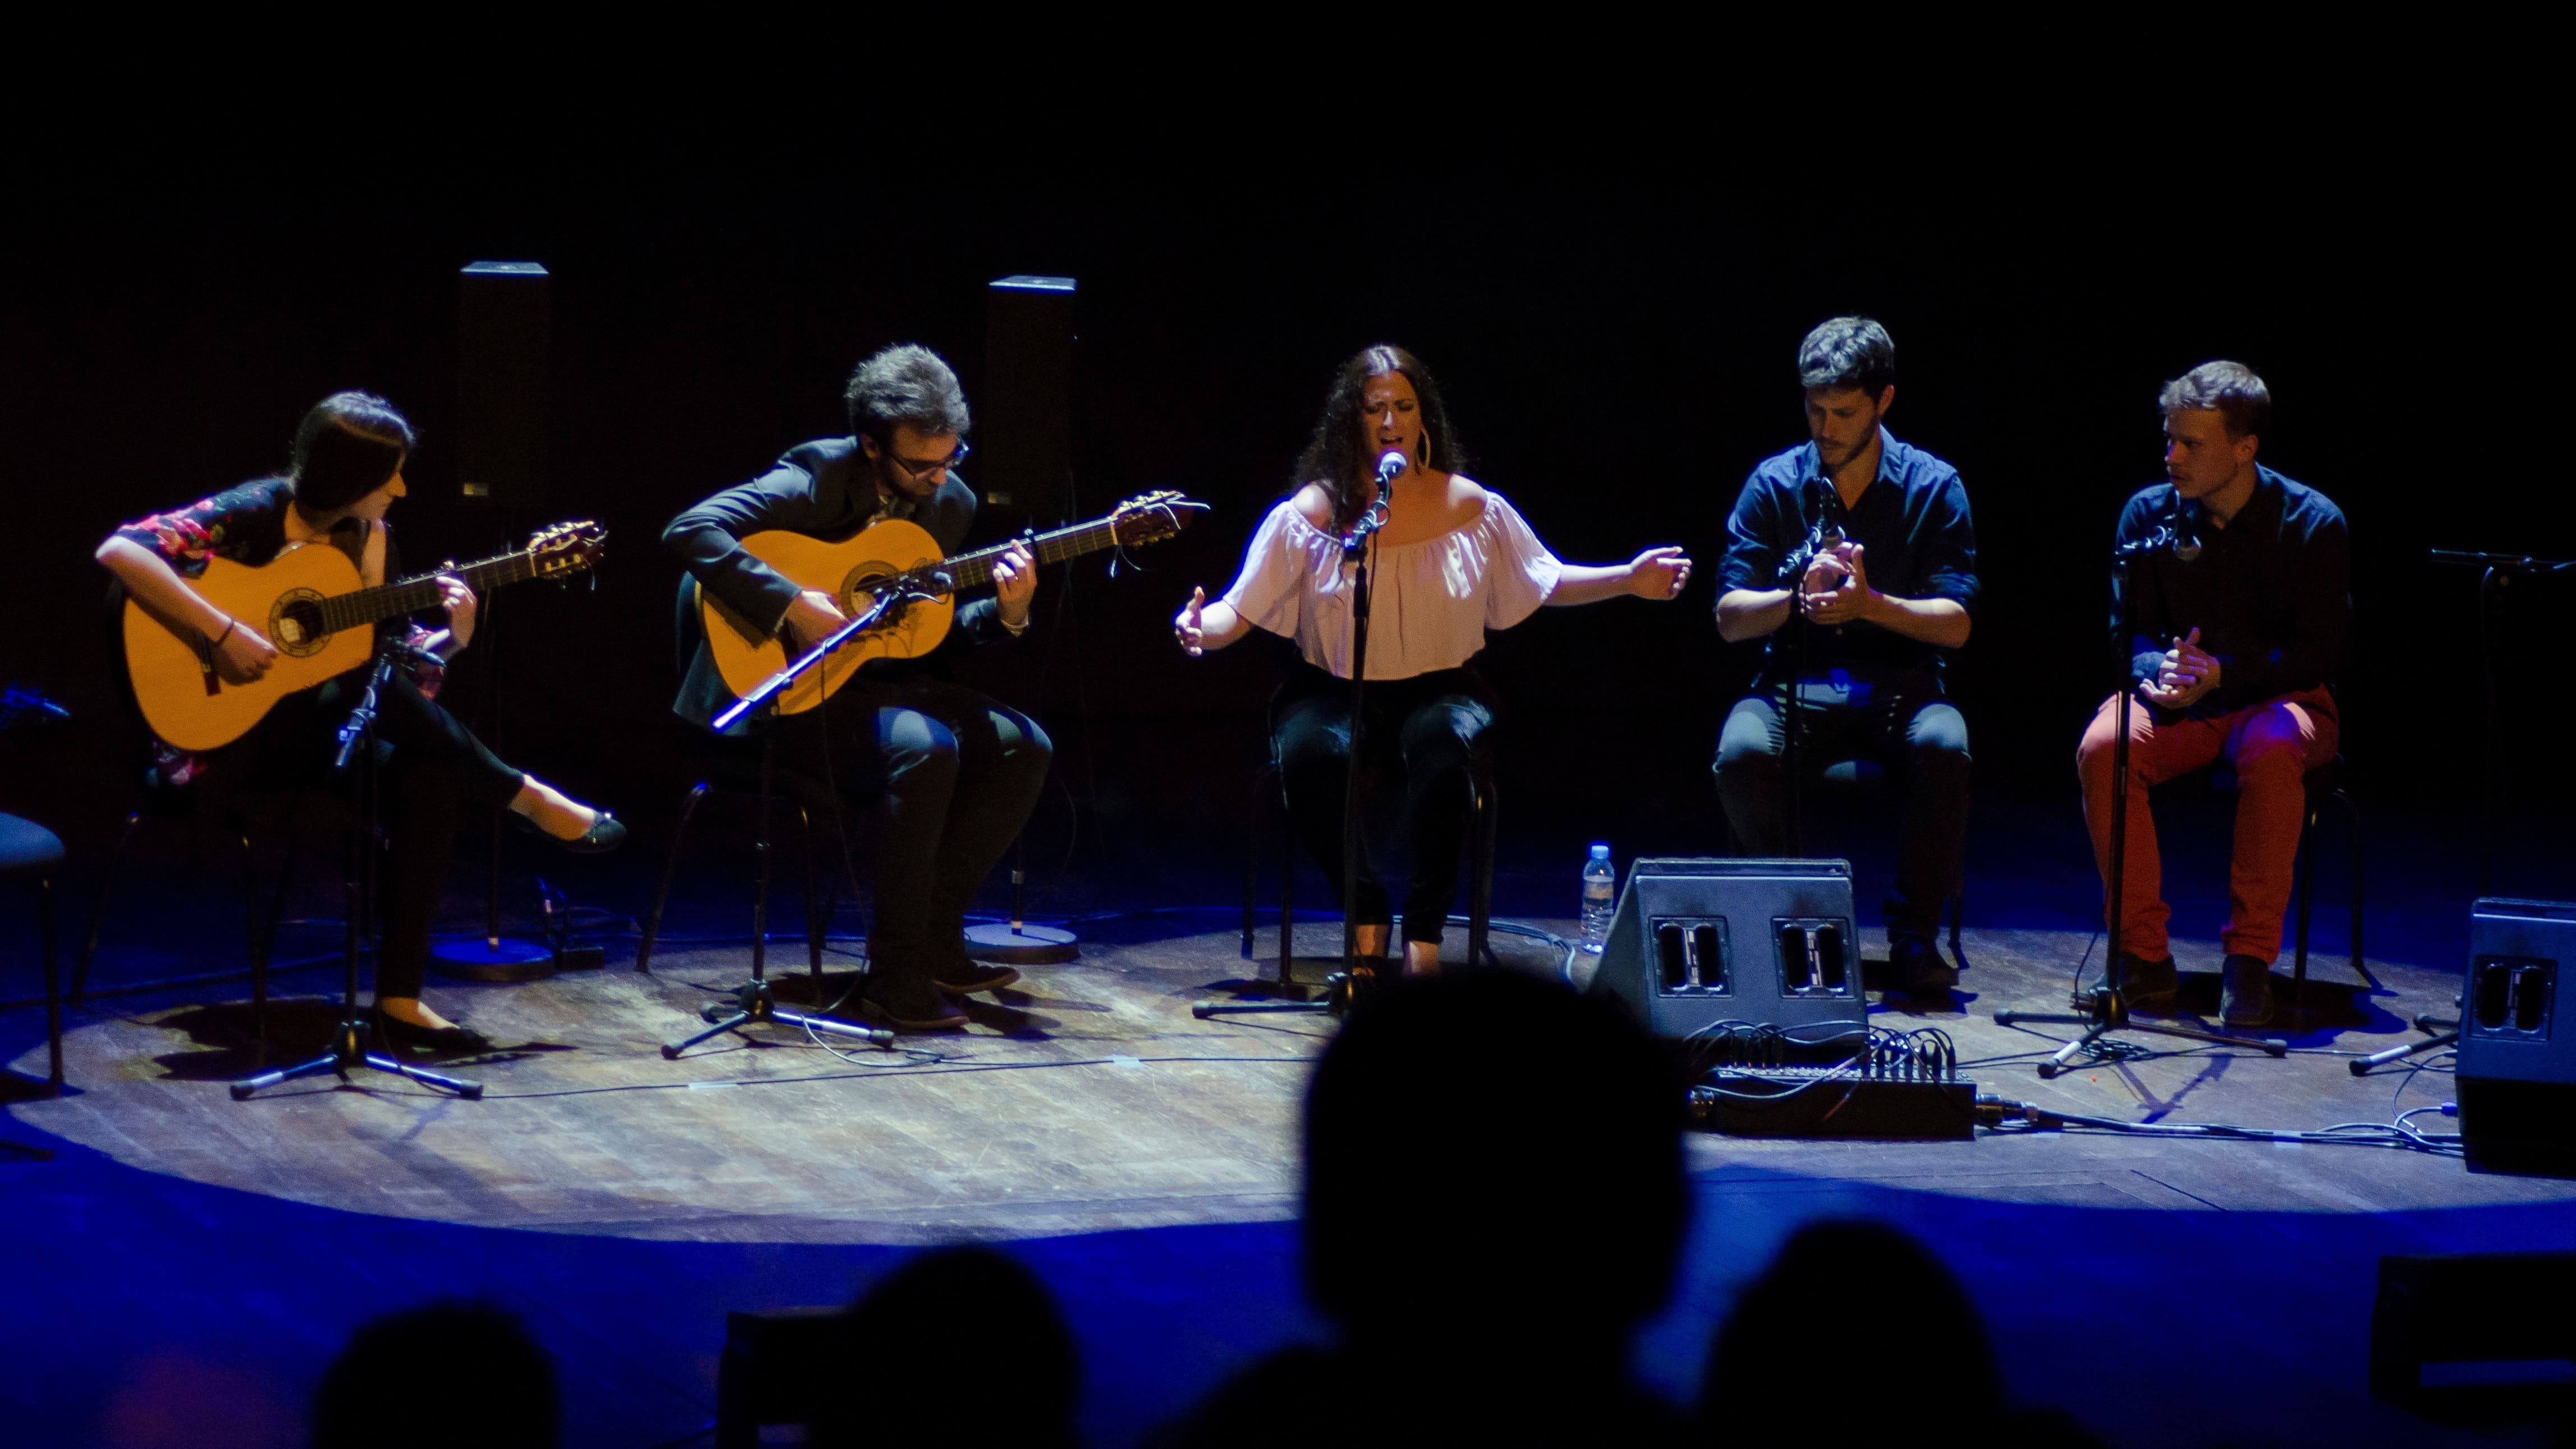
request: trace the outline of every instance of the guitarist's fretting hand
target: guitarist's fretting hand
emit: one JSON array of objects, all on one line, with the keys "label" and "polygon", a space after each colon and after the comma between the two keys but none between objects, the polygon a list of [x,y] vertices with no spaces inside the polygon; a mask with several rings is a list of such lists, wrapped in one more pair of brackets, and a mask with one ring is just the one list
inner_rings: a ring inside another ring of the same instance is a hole
[{"label": "guitarist's fretting hand", "polygon": [[1037,572],[1032,554],[1023,543],[1013,542],[1005,554],[992,564],[992,575],[996,588],[996,611],[1004,626],[1016,632],[1026,626],[1037,582]]},{"label": "guitarist's fretting hand", "polygon": [[225,681],[236,684],[251,683],[265,675],[279,653],[263,635],[246,623],[237,621],[214,650],[214,662],[218,673]]},{"label": "guitarist's fretting hand", "polygon": [[849,621],[831,594],[809,588],[790,603],[782,622],[782,630],[798,655],[809,651]]}]

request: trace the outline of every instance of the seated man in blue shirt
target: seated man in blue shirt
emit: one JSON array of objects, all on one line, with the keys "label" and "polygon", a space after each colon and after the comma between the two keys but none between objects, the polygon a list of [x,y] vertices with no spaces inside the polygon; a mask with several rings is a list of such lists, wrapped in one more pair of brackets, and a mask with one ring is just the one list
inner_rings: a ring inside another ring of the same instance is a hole
[{"label": "seated man in blue shirt", "polygon": [[1950,464],[1893,438],[1880,423],[1893,401],[1894,348],[1884,327],[1867,317],[1837,317],[1812,330],[1798,352],[1810,442],[1762,461],[1747,479],[1731,518],[1716,607],[1717,629],[1729,643],[1769,636],[1764,666],[1751,692],[1733,706],[1722,730],[1715,766],[1718,791],[1741,850],[1777,856],[1790,848],[1782,723],[1794,696],[1801,768],[1864,757],[1885,762],[1908,782],[1899,872],[1884,905],[1894,987],[1907,994],[1945,992],[1957,976],[1932,943],[1942,907],[1961,887],[1970,759],[1964,718],[1943,695],[1943,654],[1966,643],[1978,587],[1972,526],[1963,484]]}]

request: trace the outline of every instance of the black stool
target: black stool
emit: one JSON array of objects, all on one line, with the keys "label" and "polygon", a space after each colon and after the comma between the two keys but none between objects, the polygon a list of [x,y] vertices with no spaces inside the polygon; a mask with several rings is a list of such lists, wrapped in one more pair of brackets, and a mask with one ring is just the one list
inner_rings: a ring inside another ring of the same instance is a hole
[{"label": "black stool", "polygon": [[[1244,960],[1252,959],[1257,922],[1257,885],[1264,827],[1275,821],[1281,844],[1278,930],[1280,953],[1278,987],[1295,986],[1291,976],[1294,879],[1297,845],[1288,820],[1283,771],[1274,755],[1255,776],[1248,820],[1240,952]],[[1484,750],[1470,753],[1471,818],[1469,836],[1469,920],[1468,959],[1471,964],[1499,964],[1488,942],[1498,805],[1490,757]]]},{"label": "black stool", "polygon": [[[269,1048],[268,974],[299,848],[294,814],[308,796],[328,797],[328,790],[218,788],[194,781],[176,786],[155,782],[147,785],[144,803],[129,812],[104,864],[67,999],[75,1007],[84,1001],[88,974],[99,947],[120,867],[137,830],[147,818],[171,819],[187,825],[203,813],[213,813],[225,835],[241,845],[245,934],[252,991],[256,1062],[265,1065]],[[287,844],[265,916],[260,908],[257,851],[263,823],[276,822]]]},{"label": "black stool", "polygon": [[[2315,863],[2314,834],[2327,803],[2341,804],[2346,819],[2351,868],[2349,967],[2366,989],[2379,989],[2364,960],[2365,857],[2362,821],[2358,804],[2348,787],[2348,765],[2341,754],[2303,774],[2303,815],[2298,845],[2294,935],[2294,1004],[2303,1005],[2313,907]],[[2211,795],[2232,796],[2238,793],[2237,776],[2224,761],[2155,786],[2166,790],[2197,777]]]},{"label": "black stool", "polygon": [[62,1033],[62,999],[58,969],[53,877],[66,855],[60,839],[43,826],[14,815],[0,813],[0,877],[34,879],[38,900],[49,1059],[48,1087],[51,1093],[59,1096],[64,1084]]},{"label": "black stool", "polygon": [[[1854,758],[1829,761],[1815,772],[1815,778],[1830,789],[1857,795],[1875,794],[1886,786],[1888,774],[1885,766],[1875,759]],[[1954,964],[1964,970],[1967,964],[1961,954],[1961,932],[1964,913],[1964,885],[1952,895],[1944,907],[1948,920],[1947,937]]]},{"label": "black stool", "polygon": [[[640,932],[636,971],[647,973],[670,891],[675,881],[690,825],[701,802],[711,794],[741,799],[758,817],[760,745],[754,741],[718,737],[699,730],[696,743],[701,762],[700,776],[683,803],[657,890]],[[804,858],[804,892],[809,968],[817,1005],[821,1004],[822,957],[828,921],[818,902],[814,817],[819,807],[831,813],[836,830],[840,829],[845,799],[836,798],[828,782],[801,772],[774,766],[773,795],[784,794],[796,801]],[[763,817],[756,820],[753,967],[755,976],[762,974],[765,962],[771,821]]]}]

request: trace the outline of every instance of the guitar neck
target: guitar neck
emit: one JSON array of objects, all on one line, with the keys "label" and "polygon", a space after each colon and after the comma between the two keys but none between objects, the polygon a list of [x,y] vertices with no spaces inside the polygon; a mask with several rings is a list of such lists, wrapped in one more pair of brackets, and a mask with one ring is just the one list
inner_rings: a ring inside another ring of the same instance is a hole
[{"label": "guitar neck", "polygon": [[441,601],[438,579],[443,576],[455,576],[479,594],[495,586],[525,581],[536,576],[536,562],[532,554],[516,552],[435,574],[359,590],[325,599],[320,607],[323,631],[334,634],[434,607]]},{"label": "guitar neck", "polygon": [[1116,546],[1116,520],[1113,516],[970,552],[904,575],[906,581],[925,582],[934,574],[945,574],[951,590],[959,592],[991,582],[993,565],[1016,544],[1025,545],[1039,565],[1051,564]]}]

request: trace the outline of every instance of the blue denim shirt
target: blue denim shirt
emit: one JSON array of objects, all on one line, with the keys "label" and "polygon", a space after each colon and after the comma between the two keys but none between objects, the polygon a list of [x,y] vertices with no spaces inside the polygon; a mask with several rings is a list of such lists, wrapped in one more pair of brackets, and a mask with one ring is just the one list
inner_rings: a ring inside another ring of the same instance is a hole
[{"label": "blue denim shirt", "polygon": [[[1729,542],[1720,570],[1718,593],[1778,588],[1780,563],[1804,541],[1811,522],[1821,516],[1864,550],[1863,568],[1872,587],[1900,598],[1953,598],[1974,615],[1979,590],[1973,531],[1966,492],[1956,469],[1936,456],[1897,440],[1882,427],[1879,471],[1854,508],[1846,508],[1819,466],[1818,451],[1812,440],[1764,460],[1751,471],[1728,522]],[[1869,623],[1812,628],[1806,652],[1806,678],[1843,674],[1879,679],[1919,671],[1937,684],[1944,651]],[[1769,639],[1762,679],[1774,684],[1787,674],[1785,629]]]}]

